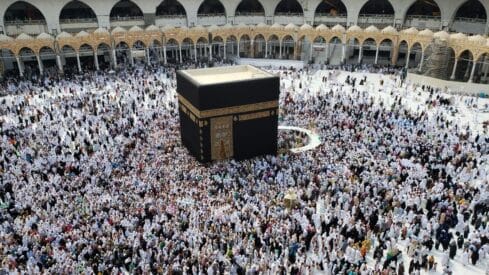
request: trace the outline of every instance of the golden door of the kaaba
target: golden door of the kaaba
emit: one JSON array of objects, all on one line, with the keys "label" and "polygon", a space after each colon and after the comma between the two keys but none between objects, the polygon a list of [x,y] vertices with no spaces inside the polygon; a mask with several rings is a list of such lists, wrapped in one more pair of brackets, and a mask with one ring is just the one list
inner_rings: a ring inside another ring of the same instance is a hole
[{"label": "golden door of the kaaba", "polygon": [[211,134],[210,132],[211,140],[211,156],[212,160],[221,160],[233,157],[233,116],[223,116],[223,117],[210,118],[210,126]]}]

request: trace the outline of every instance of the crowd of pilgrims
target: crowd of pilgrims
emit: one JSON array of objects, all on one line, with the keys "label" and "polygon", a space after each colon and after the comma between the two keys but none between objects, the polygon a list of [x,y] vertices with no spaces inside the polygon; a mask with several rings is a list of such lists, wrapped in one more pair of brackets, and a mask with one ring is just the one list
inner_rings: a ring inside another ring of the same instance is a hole
[{"label": "crowd of pilgrims", "polygon": [[[272,70],[281,76],[280,124],[315,128],[323,143],[316,149],[298,154],[284,152],[276,156],[265,156],[239,162],[231,160],[202,165],[195,161],[181,144],[176,95],[175,66],[168,65],[120,70],[116,72],[88,72],[68,78],[40,78],[35,81],[10,79],[4,82],[2,88],[12,95],[1,97],[0,190],[0,270],[7,273],[102,274],[134,273],[139,274],[416,274],[428,269],[449,273],[455,257],[465,266],[485,267],[489,252],[488,203],[488,171],[480,167],[489,154],[489,138],[487,133],[476,133],[450,121],[443,105],[434,113],[409,111],[396,89],[392,92],[395,102],[390,106],[355,87],[367,83],[368,78],[339,81],[332,72],[324,76],[315,93],[311,85],[313,70]],[[284,195],[290,191],[296,192],[297,200],[291,208],[284,205]],[[440,93],[430,88],[429,105],[440,100]],[[379,72],[398,79],[397,70],[375,68]],[[443,254],[442,260],[435,260],[435,250]]]}]

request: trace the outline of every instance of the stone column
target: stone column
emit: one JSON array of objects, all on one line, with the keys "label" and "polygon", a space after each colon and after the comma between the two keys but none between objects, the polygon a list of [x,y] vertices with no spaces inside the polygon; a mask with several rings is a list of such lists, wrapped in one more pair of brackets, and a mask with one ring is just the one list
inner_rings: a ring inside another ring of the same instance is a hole
[{"label": "stone column", "polygon": [[282,57],[282,42],[280,39],[279,44],[279,59],[283,58]]},{"label": "stone column", "polygon": [[132,48],[130,48],[129,51],[129,57],[131,66],[134,66],[134,60],[132,52]]},{"label": "stone column", "polygon": [[209,43],[208,47],[209,51],[209,60],[212,60],[213,56],[212,58],[212,51],[213,53],[212,47],[212,43]]},{"label": "stone column", "polygon": [[474,60],[472,68],[468,82],[471,83],[473,82],[473,79],[477,65],[477,61],[475,60]]},{"label": "stone column", "polygon": [[36,55],[36,56],[38,64],[39,72],[40,70],[40,75],[43,75],[43,71],[44,69],[42,61],[39,54]]},{"label": "stone column", "polygon": [[198,45],[194,44],[194,61],[197,62],[197,46]]},{"label": "stone column", "polygon": [[312,62],[313,58],[313,42],[311,42],[310,49],[309,61]]},{"label": "stone column", "polygon": [[362,60],[363,50],[363,45],[359,45],[359,52],[358,63],[360,64]]},{"label": "stone column", "polygon": [[407,69],[409,68],[410,56],[411,49],[409,48],[408,47],[408,51],[406,55],[406,61],[405,68]]},{"label": "stone column", "polygon": [[19,56],[16,56],[16,59],[18,67],[20,77],[23,77],[24,76],[23,71],[23,70],[21,62],[22,62]]},{"label": "stone column", "polygon": [[150,53],[149,48],[147,48],[145,49],[147,64],[151,64],[150,55]]},{"label": "stone column", "polygon": [[269,41],[265,40],[265,53],[264,57],[267,58],[268,58],[268,42]]},{"label": "stone column", "polygon": [[164,65],[168,64],[167,63],[167,57],[166,46],[163,46],[163,55]]},{"label": "stone column", "polygon": [[326,63],[329,59],[330,57],[330,46],[329,41],[328,43],[326,43],[325,50],[326,60],[325,58]]},{"label": "stone column", "polygon": [[450,79],[450,80],[454,80],[456,76],[456,71],[458,63],[458,58],[456,58],[455,61],[452,73]]},{"label": "stone column", "polygon": [[80,59],[80,56],[78,52],[76,52],[76,56],[78,68],[78,72],[81,73],[82,71]]},{"label": "stone column", "polygon": [[240,58],[240,43],[238,40],[237,45],[237,57]]},{"label": "stone column", "polygon": [[183,62],[182,55],[182,51],[180,43],[179,46],[179,60],[181,64]]},{"label": "stone column", "polygon": [[57,54],[56,57],[58,68],[60,73],[63,73],[64,72],[62,62],[61,63],[61,58],[59,54]]},{"label": "stone column", "polygon": [[342,45],[342,59],[341,57],[342,63],[346,63],[346,45],[344,42]]},{"label": "stone column", "polygon": [[255,56],[255,48],[254,41],[252,38],[250,41],[250,51],[249,53],[251,58],[254,58]]},{"label": "stone column", "polygon": [[224,42],[223,45],[223,58],[226,59],[226,53],[227,55],[226,50],[226,42]]},{"label": "stone column", "polygon": [[94,50],[94,61],[95,67],[97,71],[100,70],[99,65],[98,57],[97,52],[97,50]]},{"label": "stone column", "polygon": [[113,65],[115,70],[116,66],[117,68],[117,60],[116,51],[114,48],[112,51]]},{"label": "stone column", "polygon": [[424,56],[425,54],[423,49],[422,51],[421,58],[419,67],[418,71],[421,72],[423,68],[424,62]]},{"label": "stone column", "polygon": [[374,64],[377,65],[378,63],[379,51],[380,45],[377,45],[376,50],[375,59]]}]

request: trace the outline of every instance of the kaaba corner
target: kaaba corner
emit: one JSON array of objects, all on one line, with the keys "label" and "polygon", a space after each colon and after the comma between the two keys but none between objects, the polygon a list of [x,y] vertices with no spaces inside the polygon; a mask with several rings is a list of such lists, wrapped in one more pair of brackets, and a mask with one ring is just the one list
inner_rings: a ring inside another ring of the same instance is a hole
[{"label": "kaaba corner", "polygon": [[257,156],[277,153],[279,96],[280,90],[280,78],[263,70],[247,65],[242,66],[222,67],[177,71],[177,88],[179,108],[181,139],[183,144],[198,161],[203,162],[233,158],[239,160]]}]

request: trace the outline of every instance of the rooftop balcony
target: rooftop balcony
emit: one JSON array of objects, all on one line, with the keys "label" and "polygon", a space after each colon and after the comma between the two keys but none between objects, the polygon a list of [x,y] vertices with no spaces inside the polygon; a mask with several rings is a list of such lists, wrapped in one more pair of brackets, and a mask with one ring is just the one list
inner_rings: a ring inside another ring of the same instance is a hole
[{"label": "rooftop balcony", "polygon": [[145,25],[144,18],[141,16],[135,16],[131,17],[127,16],[129,17],[111,17],[110,19],[110,23],[112,27],[118,27],[116,26],[129,28],[133,26],[143,26]]},{"label": "rooftop balcony", "polygon": [[47,28],[47,25],[45,20],[16,20],[14,21],[7,21],[4,23],[5,27],[5,31],[7,35],[15,36],[24,33],[31,35],[37,35],[44,32],[49,32]]},{"label": "rooftop balcony", "polygon": [[227,21],[226,17],[224,13],[216,13],[212,14],[200,14],[196,17],[198,17],[198,25],[206,26],[213,25],[223,25],[227,23]]},{"label": "rooftop balcony", "polygon": [[173,26],[178,27],[187,26],[187,19],[186,15],[157,15],[155,19],[155,25],[158,26]]},{"label": "rooftop balcony", "polygon": [[288,25],[286,24],[292,23],[299,26],[303,24],[304,24],[304,19],[305,21],[303,14],[299,13],[276,13],[274,17],[274,23],[278,23],[284,25]]}]

